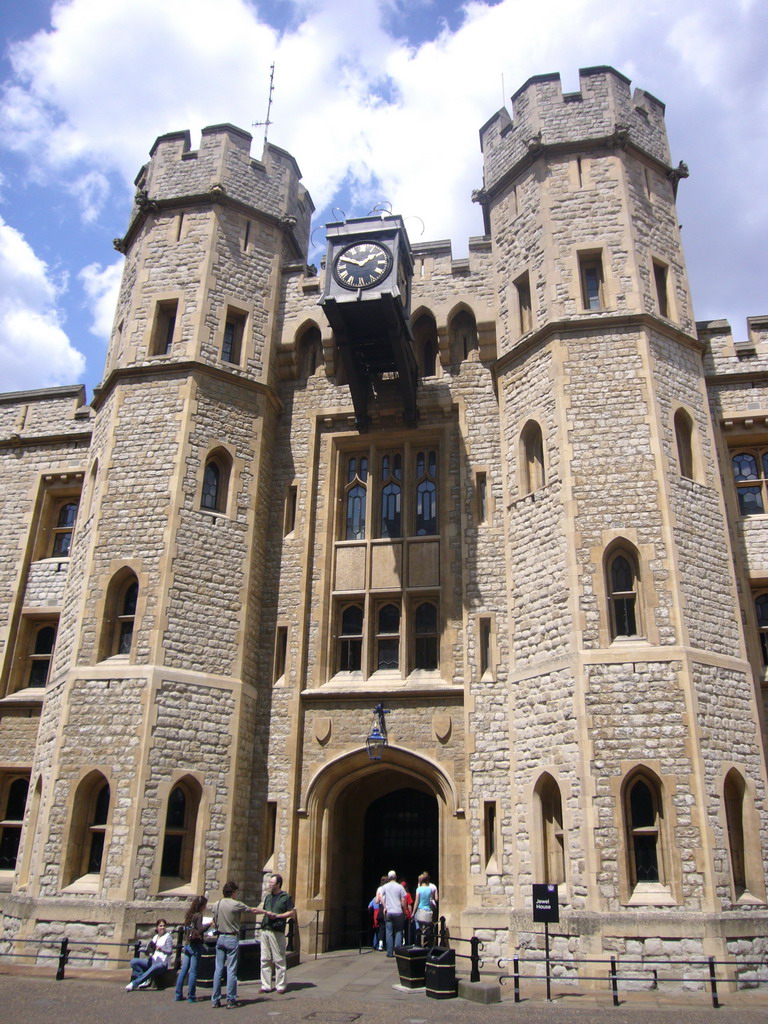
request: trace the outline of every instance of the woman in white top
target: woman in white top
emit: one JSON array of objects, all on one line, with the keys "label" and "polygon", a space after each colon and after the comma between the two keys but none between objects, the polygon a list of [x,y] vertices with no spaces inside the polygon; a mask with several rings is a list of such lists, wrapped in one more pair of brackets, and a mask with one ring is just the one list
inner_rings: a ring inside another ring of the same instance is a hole
[{"label": "woman in white top", "polygon": [[132,991],[138,988],[147,988],[153,977],[166,971],[170,962],[173,949],[173,935],[167,930],[167,922],[163,919],[159,919],[156,923],[156,932],[147,947],[148,956],[132,958],[130,963],[132,974],[131,982],[126,986],[126,991]]}]

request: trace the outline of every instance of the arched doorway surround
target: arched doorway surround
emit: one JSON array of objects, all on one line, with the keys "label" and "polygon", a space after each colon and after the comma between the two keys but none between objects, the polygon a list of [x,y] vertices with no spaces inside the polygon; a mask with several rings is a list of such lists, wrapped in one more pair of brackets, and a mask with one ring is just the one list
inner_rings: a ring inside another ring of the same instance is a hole
[{"label": "arched doorway surround", "polygon": [[[458,903],[464,872],[464,814],[454,782],[437,762],[397,747],[387,747],[383,761],[371,762],[364,747],[337,757],[319,769],[307,784],[300,812],[296,889],[297,906],[306,908],[306,915],[299,913],[306,930],[303,945],[310,950],[324,950],[356,941],[363,922],[362,903],[366,812],[372,803],[397,791],[414,791],[436,800],[438,848],[435,866],[424,865],[424,869],[433,871],[441,877],[441,908]],[[396,863],[381,867],[402,870]]]}]

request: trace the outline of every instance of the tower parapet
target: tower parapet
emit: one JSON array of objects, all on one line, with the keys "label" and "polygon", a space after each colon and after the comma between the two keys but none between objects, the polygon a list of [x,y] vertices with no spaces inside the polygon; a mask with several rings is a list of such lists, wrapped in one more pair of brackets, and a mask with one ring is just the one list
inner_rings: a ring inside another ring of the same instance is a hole
[{"label": "tower parapet", "polygon": [[300,180],[301,172],[293,157],[278,147],[266,144],[261,162],[250,157],[251,135],[229,123],[203,128],[199,150],[191,150],[189,131],[174,132],[158,137],[150,152],[151,159],[136,176],[137,189],[128,230],[114,245],[127,256],[106,369],[105,383],[113,370],[151,365],[153,371],[194,360],[252,381],[270,378],[270,339],[275,297],[272,278],[283,262],[306,261],[313,204]]},{"label": "tower parapet", "polygon": [[663,164],[670,165],[670,156],[664,120],[664,104],[642,89],[630,90],[630,80],[609,66],[579,69],[580,91],[563,94],[559,73],[531,77],[512,97],[513,117],[503,107],[480,129],[480,140],[484,158],[486,191],[493,189],[507,172],[527,156],[534,155],[545,146],[567,147],[570,142],[583,145],[586,140],[601,142],[612,139],[615,145],[624,147],[629,141]]},{"label": "tower parapet", "polygon": [[299,254],[306,254],[313,205],[307,191],[301,184],[301,172],[292,155],[274,145],[266,144],[261,161],[251,157],[252,134],[230,124],[219,124],[202,128],[200,148],[192,151],[189,131],[170,132],[157,138],[150,152],[150,162],[141,169],[135,181],[137,188],[130,226],[147,210],[181,201],[186,205],[194,197],[213,199],[229,199],[284,223],[289,219]]}]

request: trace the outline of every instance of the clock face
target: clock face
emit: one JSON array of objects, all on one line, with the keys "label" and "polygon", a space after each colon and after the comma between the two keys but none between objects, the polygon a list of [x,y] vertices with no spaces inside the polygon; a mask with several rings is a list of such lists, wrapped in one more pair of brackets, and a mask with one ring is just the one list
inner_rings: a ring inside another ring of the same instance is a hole
[{"label": "clock face", "polygon": [[341,286],[350,289],[369,288],[381,282],[389,273],[392,263],[391,252],[378,242],[358,242],[347,246],[335,257],[333,268],[334,277]]}]

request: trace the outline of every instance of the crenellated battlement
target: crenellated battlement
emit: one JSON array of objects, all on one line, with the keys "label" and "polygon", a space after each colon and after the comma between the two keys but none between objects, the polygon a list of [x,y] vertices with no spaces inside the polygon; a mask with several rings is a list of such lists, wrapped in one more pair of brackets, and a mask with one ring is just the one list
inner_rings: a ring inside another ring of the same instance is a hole
[{"label": "crenellated battlement", "polygon": [[480,129],[480,140],[484,158],[484,187],[489,191],[515,165],[546,147],[601,140],[622,147],[631,143],[665,165],[671,164],[664,118],[664,104],[642,89],[631,90],[631,81],[610,66],[579,69],[580,91],[563,94],[560,75],[556,73],[531,77],[512,97],[512,118],[504,107]]},{"label": "crenellated battlement", "polygon": [[705,361],[707,373],[720,375],[750,372],[754,371],[763,374],[768,366],[768,315],[747,317],[747,339],[735,338],[730,323],[724,319],[696,322],[697,337],[706,345]]},{"label": "crenellated battlement", "polygon": [[230,199],[278,220],[295,219],[294,235],[306,252],[311,215],[314,209],[311,198],[301,183],[301,171],[292,156],[278,147],[266,144],[260,161],[251,156],[252,134],[230,124],[217,124],[202,129],[200,148],[193,151],[189,131],[170,132],[157,138],[150,151],[150,162],[142,168],[135,180],[137,188],[132,220],[149,206],[208,195],[213,199]]}]

